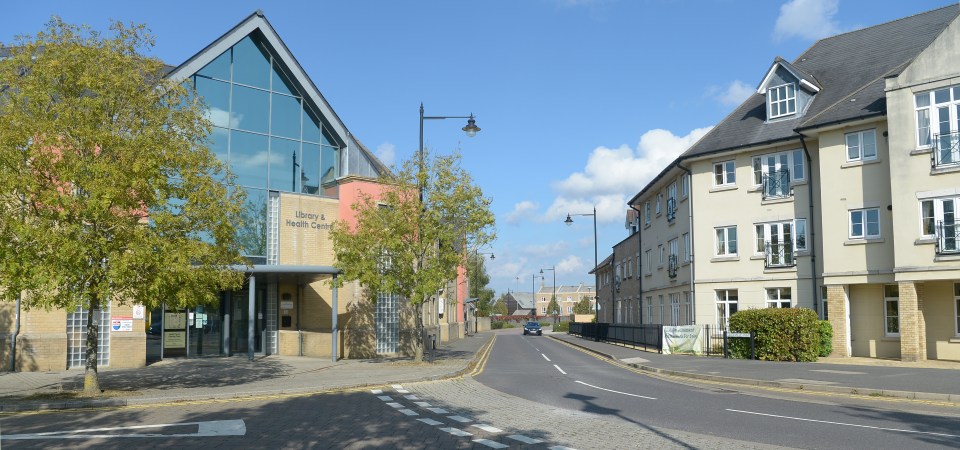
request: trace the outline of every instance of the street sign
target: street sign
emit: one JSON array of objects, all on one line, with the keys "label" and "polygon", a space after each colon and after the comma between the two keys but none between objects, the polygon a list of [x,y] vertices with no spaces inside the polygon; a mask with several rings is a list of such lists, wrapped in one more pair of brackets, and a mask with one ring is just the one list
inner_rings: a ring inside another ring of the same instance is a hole
[{"label": "street sign", "polygon": [[733,338],[750,338],[752,334],[748,333],[742,333],[728,332],[726,337]]}]

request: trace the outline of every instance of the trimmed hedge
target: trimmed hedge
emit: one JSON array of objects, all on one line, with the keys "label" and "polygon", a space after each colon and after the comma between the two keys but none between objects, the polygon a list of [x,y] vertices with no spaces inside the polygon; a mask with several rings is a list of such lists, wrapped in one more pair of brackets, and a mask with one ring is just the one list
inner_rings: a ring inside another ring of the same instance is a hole
[{"label": "trimmed hedge", "polygon": [[495,321],[491,322],[491,329],[497,330],[496,329],[512,328],[515,326],[512,324],[507,322],[501,321]]},{"label": "trimmed hedge", "polygon": [[818,356],[823,357],[829,356],[832,352],[832,339],[833,333],[832,326],[829,321],[821,320],[819,326],[819,352]]},{"label": "trimmed hedge", "polygon": [[561,322],[559,323],[553,324],[553,326],[552,331],[557,332],[569,332],[569,327],[570,323],[568,322]]},{"label": "trimmed hedge", "polygon": [[[822,350],[821,337],[821,322],[814,311],[804,308],[767,308],[742,310],[732,315],[729,320],[729,330],[739,332],[752,332],[755,336],[756,357],[761,360],[778,361],[815,361]],[[750,354],[750,345],[748,339],[730,339],[729,346],[731,356],[738,358],[748,358]]]}]

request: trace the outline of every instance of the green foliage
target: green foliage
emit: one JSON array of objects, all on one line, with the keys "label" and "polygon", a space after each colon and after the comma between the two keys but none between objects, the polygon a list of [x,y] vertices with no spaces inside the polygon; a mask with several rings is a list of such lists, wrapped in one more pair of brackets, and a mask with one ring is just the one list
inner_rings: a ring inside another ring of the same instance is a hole
[{"label": "green foliage", "polygon": [[[753,332],[755,336],[755,350],[757,359],[775,361],[816,361],[820,346],[820,322],[815,311],[803,308],[766,308],[742,310],[732,315],[729,322],[729,330],[737,332]],[[748,358],[750,354],[749,340],[740,338],[730,339],[729,345],[731,356],[739,358]]]},{"label": "green foliage", "polygon": [[590,314],[594,312],[591,306],[590,298],[587,296],[582,296],[580,300],[575,304],[573,310],[575,314]]},{"label": "green foliage", "polygon": [[553,326],[552,330],[555,332],[569,332],[569,322],[558,322],[560,323],[553,324]]},{"label": "green foliage", "polygon": [[477,298],[477,317],[489,317],[491,313],[491,303],[495,294],[494,290],[486,287],[489,283],[490,279],[485,267],[485,255],[474,253],[468,255],[467,273],[470,281],[468,285],[469,289],[468,293],[468,297],[473,298]]},{"label": "green foliage", "polygon": [[515,325],[509,322],[499,321],[493,321],[491,324],[491,329],[498,329],[513,328],[516,326]]},{"label": "green foliage", "polygon": [[492,307],[492,314],[503,316],[508,315],[508,310],[507,306],[503,297]]},{"label": "green foliage", "polygon": [[[417,359],[421,359],[422,304],[457,277],[457,268],[465,263],[465,249],[482,247],[495,239],[494,216],[490,209],[490,201],[473,182],[472,177],[461,167],[459,153],[434,158],[425,153],[422,171],[417,159],[408,160],[393,174],[388,175],[382,180],[385,184],[380,199],[362,194],[352,208],[356,214],[356,227],[338,220],[330,232],[337,258],[337,266],[344,271],[338,282],[358,281],[371,293],[386,292],[398,294],[413,306],[417,328],[415,350]],[[424,204],[419,201],[418,186],[423,186]]]},{"label": "green foliage", "polygon": [[832,352],[832,341],[833,333],[832,326],[828,320],[821,320],[819,323],[819,347],[818,356],[823,357],[829,356]]},{"label": "green foliage", "polygon": [[[168,308],[181,308],[200,304],[217,305],[218,291],[239,288],[244,274],[226,269],[227,265],[244,263],[234,238],[237,226],[242,226],[243,191],[229,189],[221,181],[230,180],[225,167],[206,146],[211,129],[204,107],[188,86],[163,77],[164,63],[144,55],[154,45],[144,26],[113,23],[108,34],[53,19],[37,36],[20,37],[11,48],[11,56],[0,61],[0,84],[4,99],[0,103],[0,241],[0,275],[6,288],[0,294],[8,298],[24,291],[25,307],[98,309],[110,299],[121,303],[138,302],[152,309],[165,302]],[[87,341],[88,375],[96,366],[96,338]],[[89,322],[88,333],[96,337],[96,321]]]},{"label": "green foliage", "polygon": [[560,313],[560,307],[557,301],[555,296],[552,296],[550,301],[548,304],[547,309],[547,313],[549,314],[556,315]]}]

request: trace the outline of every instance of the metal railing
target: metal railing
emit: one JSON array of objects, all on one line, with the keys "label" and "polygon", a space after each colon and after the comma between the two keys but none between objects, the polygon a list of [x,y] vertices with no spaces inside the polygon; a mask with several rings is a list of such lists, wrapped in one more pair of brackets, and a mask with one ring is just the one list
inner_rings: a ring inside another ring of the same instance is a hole
[{"label": "metal railing", "polygon": [[568,335],[577,335],[586,339],[623,344],[646,350],[655,350],[659,353],[662,349],[662,324],[647,324],[635,325],[600,323],[579,323],[575,322],[570,324]]},{"label": "metal railing", "polygon": [[938,221],[936,227],[936,254],[953,254],[960,253],[960,224],[953,222],[946,224],[942,221]]},{"label": "metal railing", "polygon": [[935,134],[934,137],[935,147],[931,155],[931,165],[934,169],[943,167],[960,165],[960,133],[954,131],[953,133]]},{"label": "metal railing", "polygon": [[768,241],[765,245],[765,268],[770,268],[791,267],[796,265],[795,254],[792,243],[785,243],[773,244]]},{"label": "metal railing", "polygon": [[677,207],[676,205],[677,203],[675,198],[671,197],[672,198],[668,198],[666,203],[667,213],[666,217],[669,223],[676,219],[676,211]]},{"label": "metal railing", "polygon": [[793,195],[793,191],[790,182],[790,175],[788,169],[783,169],[769,173],[764,173],[762,177],[762,200],[786,198]]},{"label": "metal railing", "polygon": [[669,278],[676,278],[678,270],[678,256],[672,254],[668,256],[668,262],[667,271]]}]

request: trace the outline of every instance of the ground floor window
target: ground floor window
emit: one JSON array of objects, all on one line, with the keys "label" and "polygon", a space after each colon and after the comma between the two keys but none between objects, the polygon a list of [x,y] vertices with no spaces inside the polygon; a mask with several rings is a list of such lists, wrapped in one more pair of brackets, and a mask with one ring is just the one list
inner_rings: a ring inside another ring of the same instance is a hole
[{"label": "ground floor window", "polygon": [[738,311],[738,290],[734,289],[730,289],[726,290],[716,290],[717,316],[717,326],[722,329],[726,329],[727,328],[730,316]]},{"label": "ground floor window", "polygon": [[693,324],[693,309],[691,299],[691,292],[687,291],[688,292],[684,292],[684,303],[686,314],[686,324]]},{"label": "ground floor window", "polygon": [[[66,328],[68,340],[67,368],[85,367],[87,328],[87,321],[90,311],[78,306],[75,311],[68,314]],[[111,326],[110,305],[108,304],[106,309],[99,310],[99,321],[97,361],[98,367],[104,367],[109,365],[110,349],[110,334]]]},{"label": "ground floor window", "polygon": [[899,294],[898,285],[884,285],[884,310],[885,332],[885,336],[895,337],[900,335],[899,328]]},{"label": "ground floor window", "polygon": [[828,304],[828,291],[826,286],[821,286],[821,316],[822,320],[829,320],[828,311],[829,313]]},{"label": "ground floor window", "polygon": [[954,286],[955,314],[955,323],[956,325],[955,334],[960,337],[960,283],[956,283]]},{"label": "ground floor window", "polygon": [[664,324],[664,315],[665,305],[664,298],[663,294],[658,296],[659,300],[659,324]]},{"label": "ground floor window", "polygon": [[653,323],[653,300],[652,296],[647,296],[646,298],[647,310],[647,323]]},{"label": "ground floor window", "polygon": [[675,293],[670,295],[671,311],[671,325],[680,325],[680,306],[679,293]]},{"label": "ground floor window", "polygon": [[769,288],[766,290],[767,294],[767,308],[790,308],[792,299],[791,288]]},{"label": "ground floor window", "polygon": [[375,308],[374,316],[376,332],[376,350],[378,354],[390,354],[398,352],[399,342],[399,296],[391,294],[380,293],[377,297],[377,302]]}]

